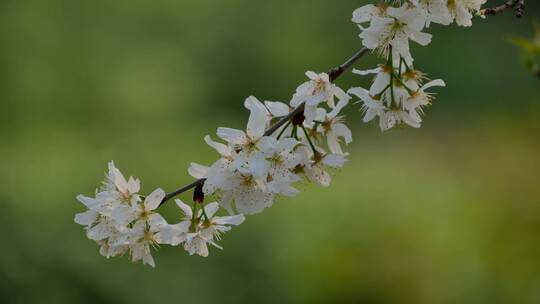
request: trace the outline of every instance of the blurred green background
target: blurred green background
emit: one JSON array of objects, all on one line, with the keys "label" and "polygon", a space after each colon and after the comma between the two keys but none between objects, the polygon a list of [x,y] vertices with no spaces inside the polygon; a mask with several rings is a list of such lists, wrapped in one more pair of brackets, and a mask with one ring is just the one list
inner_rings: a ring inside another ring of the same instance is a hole
[{"label": "blurred green background", "polygon": [[[252,218],[223,237],[224,251],[212,250],[210,258],[189,257],[181,248],[162,247],[156,255],[157,269],[131,264],[126,257],[106,260],[73,221],[74,214],[85,209],[74,198],[79,193],[92,194],[102,178],[108,161],[113,159],[125,174],[141,177],[146,194],[159,186],[169,190],[190,181],[186,171],[190,162],[211,163],[217,156],[201,139],[220,126],[244,128],[248,113],[242,106],[244,98],[254,93],[259,99],[288,101],[307,70],[324,71],[342,62],[360,47],[357,28],[350,21],[352,11],[368,1],[286,0],[163,0],[143,1],[3,0],[0,4],[0,174],[0,294],[2,303],[143,303],[151,301],[201,303],[540,303],[540,208],[539,183],[540,161],[540,80],[531,75],[522,64],[519,50],[506,40],[515,35],[532,36],[532,17],[540,12],[538,1],[528,1],[527,16],[518,21],[509,13],[476,21],[472,28],[432,26],[433,42],[428,48],[413,47],[417,67],[435,78],[444,78],[449,87],[438,91],[437,101],[428,112],[422,130],[398,129],[382,134],[374,124],[363,124],[356,104],[346,112],[355,136],[348,165],[334,174],[334,183],[328,190],[304,183],[298,198],[277,200],[274,208]],[[344,88],[369,84],[370,79],[347,74],[337,83]],[[359,61],[357,68],[371,68],[379,61],[372,55]],[[164,207],[167,219],[176,223],[179,211],[172,205]]]}]

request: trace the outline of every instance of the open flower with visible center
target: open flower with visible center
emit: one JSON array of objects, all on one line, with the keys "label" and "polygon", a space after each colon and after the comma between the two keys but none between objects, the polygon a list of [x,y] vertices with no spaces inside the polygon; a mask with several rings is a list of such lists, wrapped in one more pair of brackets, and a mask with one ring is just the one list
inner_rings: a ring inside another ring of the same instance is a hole
[{"label": "open flower with visible center", "polygon": [[351,88],[348,92],[353,95],[359,97],[363,104],[361,110],[365,112],[365,114],[363,118],[363,122],[367,123],[374,119],[375,117],[380,116],[383,112],[387,110],[386,106],[381,102],[380,98],[372,96],[370,92],[366,89],[359,87]]},{"label": "open flower with visible center", "polygon": [[338,116],[339,112],[348,104],[348,100],[342,100],[331,112],[327,113],[325,109],[320,109],[316,120],[320,122],[316,130],[326,138],[328,146],[331,152],[335,154],[344,154],[340,142],[341,137],[348,146],[352,141],[352,132],[344,123],[344,116]]},{"label": "open flower with visible center", "polygon": [[293,183],[298,181],[301,179],[291,171],[300,163],[301,159],[300,155],[294,149],[301,143],[293,138],[288,137],[288,138],[275,139],[268,154],[267,160],[268,162],[268,174],[267,183],[268,191],[274,194],[278,195],[293,196],[300,192],[292,186]]},{"label": "open flower with visible center", "polygon": [[346,155],[338,154],[328,154],[320,152],[314,153],[309,147],[301,146],[296,150],[302,155],[302,159],[299,165],[294,170],[294,174],[303,175],[313,182],[324,187],[328,187],[331,182],[331,177],[326,167],[335,168],[341,168],[346,161]]},{"label": "open flower with visible center", "polygon": [[401,58],[411,65],[413,61],[409,47],[409,40],[413,40],[423,46],[428,45],[431,41],[432,35],[422,32],[425,24],[425,17],[426,11],[412,7],[405,3],[402,7],[397,8],[391,7],[387,8],[387,16],[383,17],[375,16],[371,18],[370,26],[363,31],[360,35],[364,46],[372,50],[377,49],[387,57],[391,49],[394,60]]},{"label": "open flower with visible center", "polygon": [[412,3],[417,7],[426,11],[425,18],[425,23],[426,27],[429,27],[431,22],[443,25],[448,25],[453,22],[453,18],[448,7],[448,0],[411,0]]},{"label": "open flower with visible center", "polygon": [[379,126],[383,132],[390,129],[397,125],[404,123],[412,127],[417,128],[421,127],[421,119],[416,115],[412,115],[406,110],[400,106],[395,105],[387,106],[379,99],[373,96],[366,90],[362,88],[353,88],[348,92],[359,97],[363,104],[362,108],[365,112],[363,120],[364,122],[368,122],[379,116]]},{"label": "open flower with visible center", "polygon": [[159,214],[153,212],[159,205],[161,201],[165,196],[165,192],[161,189],[157,189],[148,196],[143,202],[139,202],[132,205],[120,205],[113,208],[112,213],[112,219],[116,222],[118,227],[125,227],[134,222],[135,220],[140,221],[154,221],[163,220]]},{"label": "open flower with visible center", "polygon": [[131,177],[127,180],[121,172],[115,167],[114,162],[111,161],[109,164],[109,172],[107,176],[106,181],[102,184],[104,184],[103,194],[109,194],[113,200],[117,203],[128,205],[132,205],[140,201],[138,193],[140,189],[140,180],[135,178]]},{"label": "open flower with visible center", "polygon": [[180,223],[189,228],[184,234],[184,249],[191,255],[196,254],[207,258],[209,253],[207,243],[221,249],[223,248],[214,242],[221,239],[221,234],[231,230],[230,225],[239,225],[244,222],[245,218],[243,214],[231,216],[226,216],[220,217],[215,215],[219,208],[219,204],[215,202],[208,204],[194,216],[192,208],[177,198],[176,203],[184,214],[184,220]]},{"label": "open flower with visible center", "polygon": [[115,245],[116,240],[124,236],[126,232],[126,230],[121,231],[117,229],[117,224],[110,216],[110,210],[102,207],[104,206],[103,202],[96,198],[91,198],[81,195],[76,198],[89,209],[84,212],[76,214],[75,219],[75,223],[84,226],[88,238],[95,241],[100,247],[100,254],[108,258],[111,257],[123,254],[128,250],[128,247],[123,245]]},{"label": "open flower with visible center", "polygon": [[[131,227],[129,231],[122,236],[115,240],[113,244],[117,246],[128,246],[131,256],[133,262],[142,261],[144,265],[149,265],[155,268],[155,263],[151,254],[151,247],[155,247],[160,244],[175,244],[172,234],[168,233],[169,225],[162,216],[154,211],[159,207],[165,196],[165,192],[161,189],[156,189],[151,194],[146,197],[144,201],[133,207],[133,211],[130,215],[129,222]],[[168,232],[162,233],[163,230]]]},{"label": "open flower with visible center", "polygon": [[85,227],[87,237],[100,245],[100,253],[107,257],[123,254],[128,248],[123,244],[118,244],[118,240],[123,239],[129,233],[130,229],[127,222],[120,222],[115,219],[119,216],[122,217],[127,216],[132,213],[132,208],[141,201],[138,192],[140,189],[140,180],[130,177],[127,181],[111,160],[108,166],[108,170],[105,180],[93,198],[82,195],[77,196],[77,199],[89,209],[84,212],[76,214],[75,218],[75,222]]},{"label": "open flower with visible center", "polygon": [[233,162],[234,168],[246,175],[252,175],[261,182],[267,174],[267,168],[264,166],[265,162],[265,149],[269,146],[268,142],[272,137],[264,135],[265,131],[270,120],[269,112],[264,105],[253,97],[249,97],[245,102],[246,108],[250,109],[251,113],[249,118],[246,132],[239,130],[228,128],[218,128],[217,135],[228,143],[230,147],[236,151],[236,156]]},{"label": "open flower with visible center", "polygon": [[414,116],[410,114],[410,112],[398,107],[392,107],[381,113],[380,116],[379,125],[382,131],[386,131],[392,128],[397,125],[403,124],[403,123],[408,125],[414,128],[420,128],[421,124],[421,120],[418,116]]},{"label": "open flower with visible center", "polygon": [[411,93],[411,95],[404,104],[404,106],[409,112],[412,118],[416,121],[421,121],[420,115],[423,114],[423,109],[431,104],[432,99],[434,98],[432,93],[424,91],[430,88],[438,86],[443,87],[446,85],[444,81],[440,79],[436,79],[428,82],[421,87],[415,91]]}]

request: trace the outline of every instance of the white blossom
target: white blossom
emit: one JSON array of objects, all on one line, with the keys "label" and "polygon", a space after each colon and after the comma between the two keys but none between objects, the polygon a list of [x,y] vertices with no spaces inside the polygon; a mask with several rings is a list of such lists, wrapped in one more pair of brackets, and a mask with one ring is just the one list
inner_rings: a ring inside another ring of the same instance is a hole
[{"label": "white blossom", "polygon": [[419,8],[425,10],[425,23],[426,27],[429,27],[431,22],[443,25],[448,25],[453,22],[453,18],[448,7],[448,0],[411,0],[412,3]]},{"label": "white blossom", "polygon": [[191,207],[190,207],[177,198],[176,203],[184,214],[184,220],[179,224],[188,229],[180,234],[179,239],[184,239],[184,249],[191,255],[197,254],[204,257],[208,256],[209,252],[207,244],[210,244],[222,250],[222,247],[216,244],[215,240],[219,241],[221,238],[221,234],[231,230],[230,225],[240,225],[245,219],[244,214],[220,217],[215,215],[219,208],[219,204],[216,202],[210,203],[204,206],[204,211],[199,209],[198,214],[194,215]]},{"label": "white blossom", "polygon": [[339,102],[337,106],[328,113],[325,109],[319,109],[317,116],[317,121],[320,122],[317,126],[317,131],[325,137],[330,151],[335,154],[344,154],[343,150],[340,143],[343,138],[344,143],[348,145],[352,142],[352,132],[344,123],[344,116],[337,116],[343,108],[348,104],[349,100],[344,100]]},{"label": "white blossom", "polygon": [[309,70],[306,75],[310,80],[300,85],[297,89],[290,103],[291,107],[298,107],[300,104],[305,103],[305,107],[304,114],[306,123],[312,122],[315,118],[317,106],[321,103],[326,102],[328,106],[332,108],[335,107],[335,103],[336,97],[338,101],[345,100],[349,100],[350,98],[343,90],[331,82],[329,75],[325,73],[317,74]]},{"label": "white blossom", "polygon": [[482,5],[486,3],[486,0],[448,0],[448,7],[452,16],[455,20],[458,25],[467,27],[472,26],[473,13],[478,12],[481,8]]},{"label": "white blossom", "polygon": [[371,21],[373,17],[381,17],[386,13],[386,9],[382,6],[376,6],[372,4],[368,4],[361,7],[353,11],[353,16],[352,20],[353,22],[358,24],[360,28],[360,29],[364,30],[363,24]]},{"label": "white blossom", "polygon": [[409,47],[409,40],[413,40],[423,46],[428,45],[431,41],[431,35],[426,33],[422,32],[425,24],[425,19],[426,11],[411,7],[406,4],[398,8],[390,7],[386,9],[387,16],[383,17],[375,16],[371,18],[370,26],[363,31],[360,35],[364,46],[370,49],[378,49],[384,54],[388,54],[391,48],[394,59],[403,58],[408,64],[412,64],[413,60]]},{"label": "white blossom", "polygon": [[425,84],[420,88],[413,92],[404,104],[405,109],[407,109],[412,118],[416,121],[421,121],[420,114],[423,114],[423,108],[429,106],[433,98],[433,94],[424,91],[432,87],[438,86],[443,87],[445,86],[445,82],[440,79],[436,79],[438,80],[433,80]]}]

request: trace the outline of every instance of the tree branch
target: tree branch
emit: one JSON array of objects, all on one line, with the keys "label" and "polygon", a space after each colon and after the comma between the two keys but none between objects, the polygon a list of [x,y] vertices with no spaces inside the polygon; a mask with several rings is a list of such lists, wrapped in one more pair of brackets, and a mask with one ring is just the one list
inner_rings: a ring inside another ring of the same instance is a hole
[{"label": "tree branch", "polygon": [[166,195],[160,204],[160,206],[164,204],[166,202],[174,197],[200,185],[204,184],[204,183],[206,179],[204,177],[203,179],[199,179],[190,184],[184,186],[178,189],[173,192],[166,194]]},{"label": "tree branch", "polygon": [[[348,69],[359,59],[367,53],[370,50],[364,47],[363,47],[350,58],[345,62],[341,65],[335,68],[331,69],[328,73],[331,82],[335,81],[338,78]],[[266,136],[270,136],[281,127],[285,124],[296,115],[304,111],[305,104],[303,103],[296,108],[292,111],[286,116],[282,118],[267,130],[264,135]],[[199,179],[172,192],[167,194],[161,202],[160,206],[176,196],[181,194],[194,188],[205,183],[205,178]]]},{"label": "tree branch", "polygon": [[508,0],[507,2],[501,5],[495,7],[483,9],[480,12],[481,15],[495,15],[503,12],[509,9],[514,9],[514,13],[516,17],[516,18],[520,18],[523,16],[525,7],[525,0]]}]

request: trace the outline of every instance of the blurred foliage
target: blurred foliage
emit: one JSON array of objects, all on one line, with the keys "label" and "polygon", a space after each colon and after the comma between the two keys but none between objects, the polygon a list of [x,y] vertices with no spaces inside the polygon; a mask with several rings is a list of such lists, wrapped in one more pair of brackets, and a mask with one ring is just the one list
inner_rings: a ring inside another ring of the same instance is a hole
[{"label": "blurred foliage", "polygon": [[[103,259],[72,218],[84,208],[74,200],[78,193],[92,194],[112,158],[125,173],[141,177],[145,193],[159,186],[169,190],[190,181],[186,171],[190,162],[210,163],[217,156],[201,139],[219,126],[243,128],[248,116],[241,103],[251,93],[263,99],[287,101],[307,70],[324,71],[338,64],[360,47],[357,28],[350,22],[351,11],[368,1],[350,0],[228,0],[81,1],[63,0],[4,0],[0,2],[0,166],[5,174],[0,175],[0,295],[3,303],[143,303],[153,301],[192,303],[489,303],[540,303],[540,200],[538,195],[540,86],[538,80],[523,71],[513,46],[505,43],[504,37],[529,34],[531,18],[540,8],[536,1],[528,1],[527,17],[518,21],[509,14],[476,20],[472,29],[432,26],[433,42],[428,48],[413,46],[418,68],[446,81],[421,130],[399,129],[382,135],[375,125],[362,123],[357,106],[351,106],[347,114],[354,138],[349,165],[334,174],[334,183],[328,190],[305,184],[298,198],[277,200],[274,208],[252,218],[223,238],[224,251],[214,250],[209,258],[188,257],[180,248],[163,247],[156,256],[157,269],[130,264],[126,258]],[[342,87],[368,85],[370,80],[349,74],[338,82]],[[178,210],[171,204],[163,209],[170,222],[178,221]],[[357,68],[371,68],[379,61],[373,55],[358,63]]]},{"label": "blurred foliage", "polygon": [[513,38],[510,40],[521,49],[524,57],[525,64],[532,72],[537,73],[540,78],[540,67],[538,64],[538,58],[540,55],[540,24],[538,20],[533,21],[535,31],[534,36],[532,39],[523,38],[519,37]]}]

